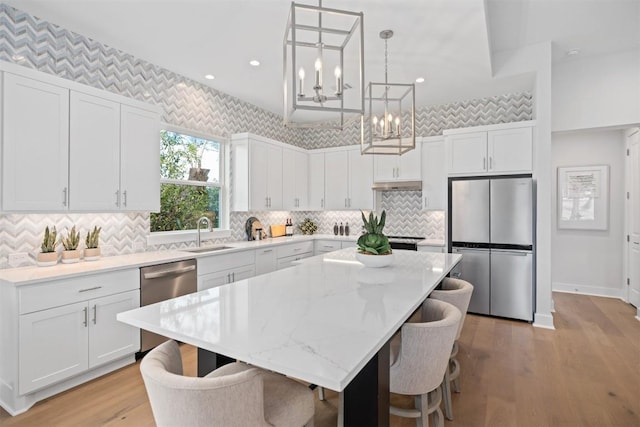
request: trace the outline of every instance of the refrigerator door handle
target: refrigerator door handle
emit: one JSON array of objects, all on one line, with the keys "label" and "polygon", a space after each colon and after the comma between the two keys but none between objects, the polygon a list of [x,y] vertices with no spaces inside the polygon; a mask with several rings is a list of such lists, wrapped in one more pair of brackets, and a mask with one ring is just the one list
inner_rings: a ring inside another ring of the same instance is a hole
[{"label": "refrigerator door handle", "polygon": [[526,256],[533,253],[531,250],[523,250],[503,249],[491,249],[492,252],[511,254],[519,256]]}]

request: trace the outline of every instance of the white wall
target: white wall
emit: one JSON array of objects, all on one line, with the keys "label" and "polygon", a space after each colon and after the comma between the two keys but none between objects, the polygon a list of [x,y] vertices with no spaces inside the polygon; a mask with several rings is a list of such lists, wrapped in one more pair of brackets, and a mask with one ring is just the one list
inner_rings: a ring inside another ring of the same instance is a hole
[{"label": "white wall", "polygon": [[636,124],[640,122],[640,48],[635,50],[566,61],[554,64],[552,71],[552,108],[553,114],[552,131],[562,131]]},{"label": "white wall", "polygon": [[[607,296],[621,297],[623,289],[623,246],[624,224],[624,174],[625,140],[623,130],[593,130],[556,134],[552,134],[552,166],[554,171],[561,166],[609,165],[610,178],[609,195],[609,223],[607,231],[557,229],[557,215],[553,215],[552,224],[552,278],[553,290],[557,290]],[[557,211],[557,173],[554,172],[554,181],[552,189],[554,214]]]}]

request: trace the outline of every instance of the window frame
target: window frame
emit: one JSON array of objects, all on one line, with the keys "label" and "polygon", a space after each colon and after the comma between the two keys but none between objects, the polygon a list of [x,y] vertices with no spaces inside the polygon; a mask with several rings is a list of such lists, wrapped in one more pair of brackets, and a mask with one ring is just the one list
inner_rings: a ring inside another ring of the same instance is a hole
[{"label": "window frame", "polygon": [[[204,139],[215,142],[220,143],[220,173],[219,182],[206,182],[190,180],[165,179],[159,176],[160,184],[172,184],[211,187],[216,187],[220,189],[219,192],[220,199],[219,204],[220,209],[218,221],[219,221],[219,227],[210,232],[206,231],[201,232],[201,236],[203,240],[222,238],[226,238],[231,236],[231,231],[229,228],[230,214],[229,209],[230,205],[229,200],[229,177],[228,173],[229,169],[228,157],[230,143],[229,139],[222,137],[201,132],[196,130],[176,126],[166,123],[161,123],[161,130],[172,132]],[[197,241],[197,229],[192,229],[188,230],[160,231],[150,232],[147,237],[147,245],[173,244],[178,243]]]}]

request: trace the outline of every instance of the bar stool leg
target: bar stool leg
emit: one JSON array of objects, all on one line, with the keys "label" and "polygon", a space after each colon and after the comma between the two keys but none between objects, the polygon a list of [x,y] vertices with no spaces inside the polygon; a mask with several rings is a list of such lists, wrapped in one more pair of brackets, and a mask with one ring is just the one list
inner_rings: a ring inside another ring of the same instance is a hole
[{"label": "bar stool leg", "polygon": [[442,383],[442,391],[445,409],[445,415],[448,420],[452,421],[453,419],[452,403],[451,394],[451,381],[449,373],[449,369],[447,369]]}]

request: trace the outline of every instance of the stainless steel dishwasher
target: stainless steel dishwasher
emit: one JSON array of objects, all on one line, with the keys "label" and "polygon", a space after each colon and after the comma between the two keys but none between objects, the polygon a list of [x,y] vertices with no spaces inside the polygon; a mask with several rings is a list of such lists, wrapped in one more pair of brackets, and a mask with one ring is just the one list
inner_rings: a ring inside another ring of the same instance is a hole
[{"label": "stainless steel dishwasher", "polygon": [[[141,281],[140,305],[145,306],[198,291],[197,290],[197,271],[195,259],[180,261],[140,268]],[[167,340],[168,338],[141,329],[141,353],[149,350]]]}]

